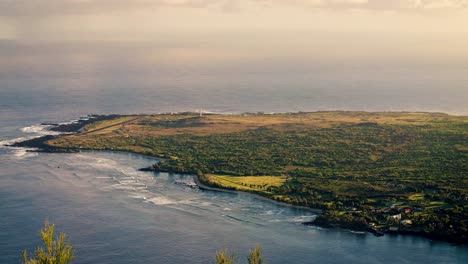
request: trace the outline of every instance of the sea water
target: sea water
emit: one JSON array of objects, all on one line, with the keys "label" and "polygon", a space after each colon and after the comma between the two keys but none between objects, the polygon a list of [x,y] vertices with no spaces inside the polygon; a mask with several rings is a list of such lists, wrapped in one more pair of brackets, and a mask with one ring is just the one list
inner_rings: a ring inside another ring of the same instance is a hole
[{"label": "sea water", "polygon": [[378,238],[371,234],[304,226],[300,223],[316,217],[310,212],[276,205],[247,196],[198,190],[177,183],[194,181],[190,175],[138,172],[139,168],[149,166],[155,159],[131,154],[107,152],[85,152],[70,154],[35,153],[5,146],[15,141],[50,133],[40,124],[46,122],[65,122],[90,114],[121,113],[149,113],[203,110],[224,113],[252,111],[275,112],[327,110],[407,111],[439,111],[455,114],[468,114],[468,68],[463,65],[416,65],[412,67],[393,65],[317,65],[312,62],[273,62],[202,66],[181,63],[152,65],[95,54],[96,60],[70,61],[65,53],[51,61],[44,58],[34,63],[16,60],[14,54],[0,63],[0,212],[0,263],[19,263],[22,249],[32,251],[40,242],[37,233],[46,218],[57,226],[57,230],[67,233],[76,253],[75,263],[212,263],[215,250],[226,248],[236,253],[241,263],[249,248],[259,244],[263,245],[265,258],[272,264],[296,263],[468,263],[468,248],[411,236],[387,235]]}]

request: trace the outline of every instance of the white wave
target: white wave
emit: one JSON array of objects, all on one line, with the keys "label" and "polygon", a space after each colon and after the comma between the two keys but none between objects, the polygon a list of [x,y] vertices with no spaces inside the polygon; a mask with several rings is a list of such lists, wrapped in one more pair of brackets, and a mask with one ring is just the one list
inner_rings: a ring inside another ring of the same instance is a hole
[{"label": "white wave", "polygon": [[57,125],[70,125],[78,122],[76,121],[78,120],[69,120],[71,121],[57,123]]},{"label": "white wave", "polygon": [[[0,141],[0,146],[7,147],[12,144],[41,137],[42,136],[51,135],[70,134],[66,132],[53,131],[49,129],[55,125],[47,125],[35,124],[33,125],[21,128],[20,129],[23,133],[34,134],[30,136],[25,136],[12,139],[4,139]],[[78,122],[80,120],[89,120],[89,118],[82,118],[78,119],[72,120],[68,122],[60,123],[61,124],[70,124]],[[22,156],[23,151],[18,151],[14,156]],[[28,150],[36,150],[30,148]]]},{"label": "white wave", "polygon": [[137,183],[137,181],[133,179],[129,180],[119,180],[120,185],[121,184],[124,184],[133,185]]},{"label": "white wave", "polygon": [[103,159],[97,158],[97,159],[86,155],[84,154],[80,154],[75,156],[81,159],[86,160],[87,160],[88,165],[94,168],[101,169],[114,169],[118,164],[117,162],[109,159]]},{"label": "white wave", "polygon": [[112,189],[117,190],[121,190],[136,191],[136,189],[132,186],[125,185],[121,184],[114,184],[109,186]]},{"label": "white wave", "polygon": [[198,202],[197,202],[190,198],[191,199],[186,199],[178,201],[178,204],[190,205],[194,204],[198,204]]},{"label": "white wave", "polygon": [[17,157],[21,157],[25,155],[27,152],[25,149],[20,149],[17,151],[15,151],[14,155]]},{"label": "white wave", "polygon": [[40,133],[46,129],[46,126],[42,125],[31,125],[33,126],[24,127],[20,129],[22,132],[29,133]]},{"label": "white wave", "polygon": [[315,218],[318,216],[314,215],[303,215],[305,216],[300,216],[288,219],[288,222],[300,223],[305,222],[309,222],[315,220]]},{"label": "white wave", "polygon": [[275,223],[282,222],[282,220],[278,219],[271,219],[273,220],[268,220],[268,222]]},{"label": "white wave", "polygon": [[156,205],[164,205],[177,204],[173,201],[168,199],[168,198],[162,196],[160,197],[156,197],[149,199],[145,200],[152,203]]},{"label": "white wave", "polygon": [[142,174],[140,173],[139,172],[134,170],[130,171],[126,171],[122,169],[119,169],[119,171],[120,173],[126,175],[127,177],[125,178],[135,179],[135,176],[138,176]]},{"label": "white wave", "polygon": [[56,135],[63,134],[60,132],[48,130],[53,126],[47,125],[38,125],[37,124],[30,126],[21,128],[20,130],[25,133],[32,133],[43,136],[46,135]]},{"label": "white wave", "polygon": [[147,185],[145,183],[135,182],[137,183],[129,184],[135,187],[142,188],[147,188]]},{"label": "white wave", "polygon": [[131,197],[131,198],[143,200],[147,200],[146,196],[142,195],[133,195],[129,197]]},{"label": "white wave", "polygon": [[38,155],[38,153],[36,152],[30,152],[30,150],[34,150],[35,149],[27,148],[18,148],[13,151],[15,156],[19,158],[23,158],[34,157]]},{"label": "white wave", "polygon": [[24,141],[33,139],[38,138],[42,136],[49,135],[58,135],[63,133],[47,130],[52,126],[48,125],[36,125],[38,124],[30,126],[24,127],[20,129],[23,133],[34,134],[30,136],[26,136],[10,139],[5,139],[0,141],[0,147],[5,147],[13,150],[14,156],[19,157],[23,157],[21,158],[28,157],[37,156],[37,153],[34,154],[29,151],[36,150],[35,148],[28,148],[10,147],[10,145]]},{"label": "white wave", "polygon": [[72,119],[68,121],[58,123],[58,125],[66,125],[75,124],[81,121],[87,121],[91,119],[90,117],[81,117],[77,119]]},{"label": "white wave", "polygon": [[209,207],[213,205],[212,204],[208,202],[201,202],[197,205],[201,206],[205,206]]},{"label": "white wave", "polygon": [[367,232],[361,231],[357,231],[349,230],[350,233],[363,235],[367,234]]},{"label": "white wave", "polygon": [[8,139],[0,141],[0,147],[4,148],[9,149],[9,153],[13,154],[13,156],[17,159],[21,159],[38,156],[37,155],[39,154],[36,152],[30,152],[36,150],[35,148],[29,148],[11,147],[10,145],[27,140],[33,139],[41,136],[31,136],[29,137],[21,137],[13,139]]},{"label": "white wave", "polygon": [[37,136],[32,136],[28,137],[22,137],[11,139],[7,139],[0,141],[0,146],[8,146],[13,144],[16,143],[23,141],[28,140],[39,137]]}]

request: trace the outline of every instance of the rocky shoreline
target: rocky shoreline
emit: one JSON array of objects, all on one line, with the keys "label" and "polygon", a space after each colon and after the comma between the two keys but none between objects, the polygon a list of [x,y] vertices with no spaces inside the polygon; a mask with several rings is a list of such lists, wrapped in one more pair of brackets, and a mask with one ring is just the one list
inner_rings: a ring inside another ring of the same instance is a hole
[{"label": "rocky shoreline", "polygon": [[405,229],[403,228],[392,229],[388,228],[377,228],[369,226],[367,227],[360,227],[356,228],[352,223],[332,223],[325,221],[314,221],[309,222],[305,222],[302,224],[309,226],[317,226],[325,228],[335,228],[355,231],[359,231],[368,232],[373,234],[378,237],[386,235],[407,235],[423,237],[432,240],[442,241],[456,245],[462,245],[468,242],[462,238],[454,236],[443,236],[422,231]]},{"label": "rocky shoreline", "polygon": [[[75,134],[83,132],[83,128],[87,125],[99,121],[111,119],[120,117],[122,115],[90,115],[84,118],[81,118],[73,122],[67,123],[42,123],[41,126],[48,126],[47,130],[64,134]],[[59,153],[71,153],[78,152],[79,149],[54,147],[47,144],[45,142],[61,136],[61,134],[56,135],[47,135],[14,143],[8,146],[13,147],[32,148],[35,150],[27,150],[30,151],[40,152]]]},{"label": "rocky shoreline", "polygon": [[34,150],[27,150],[30,151],[38,152],[59,153],[70,153],[77,152],[77,150],[60,148],[56,147],[53,147],[45,143],[46,142],[53,139],[58,137],[58,135],[45,135],[47,136],[43,136],[36,138],[27,140],[19,142],[9,145],[11,147],[31,148]]}]

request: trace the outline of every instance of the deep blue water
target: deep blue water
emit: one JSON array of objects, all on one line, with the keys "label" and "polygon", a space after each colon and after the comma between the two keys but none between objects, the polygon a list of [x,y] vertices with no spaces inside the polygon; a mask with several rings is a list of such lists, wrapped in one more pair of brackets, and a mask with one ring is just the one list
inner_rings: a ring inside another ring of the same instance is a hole
[{"label": "deep blue water", "polygon": [[[312,213],[278,206],[241,195],[206,192],[184,187],[173,182],[192,180],[190,176],[137,172],[138,168],[151,164],[154,160],[137,155],[105,152],[88,152],[76,154],[45,154],[27,153],[23,150],[0,147],[0,263],[19,263],[21,250],[25,248],[32,250],[39,243],[37,232],[46,218],[57,225],[58,230],[68,233],[76,251],[76,263],[211,263],[215,250],[226,247],[242,256],[257,243],[262,244],[269,263],[468,263],[468,248],[411,236],[386,236],[378,238],[366,233],[355,233],[344,230],[330,230],[301,226],[300,221],[313,217]],[[329,110],[355,110],[386,111],[390,110],[439,111],[456,114],[468,114],[468,67],[462,64],[434,65],[419,64],[387,65],[376,61],[365,64],[355,63],[316,64],[310,61],[283,61],[267,60],[262,62],[201,65],[176,61],[169,63],[145,63],[129,59],[124,55],[85,51],[94,60],[72,60],[74,50],[58,51],[54,56],[41,50],[11,51],[2,46],[1,54],[5,59],[0,62],[0,140],[4,143],[18,138],[38,135],[43,132],[38,125],[43,122],[64,122],[84,115],[98,113],[151,113],[203,109],[216,112],[264,111],[269,112]],[[23,55],[33,57],[33,61],[21,59]]]}]

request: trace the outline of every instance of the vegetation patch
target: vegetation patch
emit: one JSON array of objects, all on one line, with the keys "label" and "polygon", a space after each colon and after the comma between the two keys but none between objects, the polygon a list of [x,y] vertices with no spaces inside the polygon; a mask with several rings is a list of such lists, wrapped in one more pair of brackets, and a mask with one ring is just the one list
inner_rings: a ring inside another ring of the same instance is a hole
[{"label": "vegetation patch", "polygon": [[287,178],[284,176],[228,176],[214,175],[210,174],[206,175],[206,179],[210,184],[215,185],[222,188],[238,190],[243,191],[260,191],[269,192],[267,191],[272,188],[269,187],[278,187],[284,184]]}]

